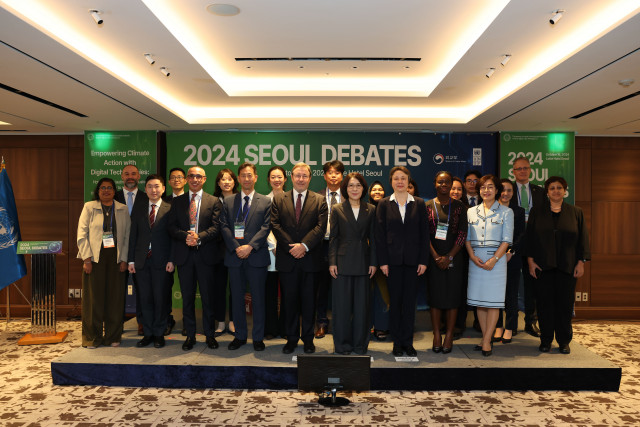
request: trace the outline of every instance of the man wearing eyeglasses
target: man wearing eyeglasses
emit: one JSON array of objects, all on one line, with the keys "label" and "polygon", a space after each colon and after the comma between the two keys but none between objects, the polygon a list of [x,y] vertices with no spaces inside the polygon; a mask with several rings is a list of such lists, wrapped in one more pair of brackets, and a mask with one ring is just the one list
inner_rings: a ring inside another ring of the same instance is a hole
[{"label": "man wearing eyeglasses", "polygon": [[[541,205],[544,201],[544,191],[542,187],[529,182],[531,171],[530,160],[522,155],[516,159],[513,164],[513,171],[516,182],[516,193],[512,198],[510,203],[521,207],[525,210],[525,219],[528,221],[530,210],[535,205]],[[525,332],[535,337],[540,337],[540,332],[537,323],[535,293],[535,280],[529,273],[527,268],[523,268],[522,273],[524,285]],[[523,256],[523,266],[527,266],[527,259]],[[527,244],[523,240],[522,247]]]},{"label": "man wearing eyeglasses", "polygon": [[478,181],[482,175],[480,171],[474,170],[470,170],[465,173],[463,186],[464,185],[466,192],[468,205],[471,207],[478,205],[480,202],[480,198],[476,187]]},{"label": "man wearing eyeglasses", "polygon": [[[272,229],[277,241],[276,260],[276,268],[280,275],[286,316],[285,323],[287,341],[282,353],[289,354],[294,352],[300,338],[302,338],[305,353],[315,353],[315,347],[313,343],[314,335],[315,294],[318,274],[323,265],[322,241],[326,232],[328,207],[324,196],[308,190],[311,179],[311,169],[306,163],[297,163],[292,170],[293,190],[276,195],[271,206],[271,217]],[[299,317],[302,317],[302,324],[300,329]]]},{"label": "man wearing eyeglasses", "polygon": [[203,191],[206,180],[205,170],[197,166],[189,169],[187,176],[189,191],[174,200],[169,214],[168,227],[169,233],[175,241],[174,248],[174,258],[177,266],[183,302],[183,323],[187,337],[181,348],[186,351],[191,350],[196,343],[196,329],[195,300],[196,290],[199,286],[202,304],[203,327],[207,346],[212,349],[219,348],[214,336],[215,322],[213,314],[213,284],[214,280],[213,263],[216,258],[218,247],[216,239],[219,232],[219,220],[222,204],[216,197]]}]

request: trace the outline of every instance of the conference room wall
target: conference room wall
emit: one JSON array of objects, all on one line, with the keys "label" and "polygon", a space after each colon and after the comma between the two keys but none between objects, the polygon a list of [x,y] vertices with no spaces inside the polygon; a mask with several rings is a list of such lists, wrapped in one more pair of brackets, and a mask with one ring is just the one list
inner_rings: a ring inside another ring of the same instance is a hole
[{"label": "conference room wall", "polygon": [[[640,227],[637,219],[640,215],[640,192],[635,190],[638,181],[637,166],[640,162],[640,137],[577,137],[576,138],[576,204],[583,209],[590,232],[593,262],[587,264],[584,277],[578,281],[577,290],[588,294],[588,301],[575,302],[577,318],[640,319],[640,288],[636,285],[638,277],[635,267],[640,264]],[[77,222],[83,205],[84,135],[1,135],[0,140],[0,155],[4,156],[15,193],[23,240],[62,240],[64,254],[57,256],[57,313],[60,318],[80,315],[80,300],[68,298],[68,289],[81,288],[81,263],[77,258],[76,234]],[[0,311],[5,314],[6,295],[9,288],[12,317],[27,317],[31,314],[28,303],[12,285],[0,292]],[[16,283],[20,291],[30,300],[30,268],[28,264],[28,275]],[[159,133],[159,153],[163,153],[164,134]]]}]

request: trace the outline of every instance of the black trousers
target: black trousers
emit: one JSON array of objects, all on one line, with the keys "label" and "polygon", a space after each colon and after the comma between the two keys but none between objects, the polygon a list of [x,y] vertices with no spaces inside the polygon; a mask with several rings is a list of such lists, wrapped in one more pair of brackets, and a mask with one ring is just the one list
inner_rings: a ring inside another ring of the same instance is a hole
[{"label": "black trousers", "polygon": [[[306,343],[312,343],[314,336],[314,327],[315,299],[317,283],[317,272],[304,272],[301,262],[296,262],[292,272],[279,272],[282,289],[284,303],[286,332],[288,341],[298,341],[299,337]],[[302,321],[300,326],[300,317]]]},{"label": "black trousers", "polygon": [[358,276],[351,276],[340,275],[332,281],[332,310],[334,351],[339,353],[353,351],[359,354],[363,354],[367,351],[370,335],[370,281],[368,275]]},{"label": "black trousers", "polygon": [[[227,289],[229,280],[228,269],[222,260],[213,266],[214,272],[215,282],[213,290],[214,298],[214,308],[213,306],[215,320],[219,322],[226,322],[226,312],[228,307],[229,315],[229,321],[233,321],[232,293],[229,291],[229,296],[228,305],[227,304]],[[243,306],[244,304],[244,297],[243,299]]]},{"label": "black trousers", "polygon": [[276,271],[268,271],[265,286],[265,335],[271,335],[275,337],[279,336],[286,337],[284,308],[284,302],[280,306],[280,312],[278,312],[279,280],[279,273]]},{"label": "black trousers", "polygon": [[324,255],[322,268],[318,274],[318,280],[316,300],[316,322],[325,326],[329,324],[328,316],[327,314],[329,303],[329,295],[332,285],[332,278],[328,269],[328,254],[329,240],[322,240],[322,250]]},{"label": "black trousers", "polygon": [[541,343],[550,345],[554,338],[554,333],[556,341],[560,345],[565,345],[570,343],[572,339],[572,321],[574,302],[575,289],[577,279],[570,274],[554,269],[540,272],[537,280],[534,279],[537,293],[538,319],[539,326],[541,333]]},{"label": "black trousers", "polygon": [[390,296],[390,329],[393,337],[394,345],[405,346],[409,346],[413,345],[413,337],[416,308],[416,301],[419,277],[417,274],[417,265],[413,266],[404,265],[400,266],[389,266],[389,274],[387,282]]},{"label": "black trousers", "polygon": [[150,258],[145,264],[144,268],[136,270],[136,274],[142,313],[142,323],[144,331],[144,336],[153,336],[158,337],[163,336],[167,324],[166,301],[170,275],[164,268],[156,268],[151,265]]},{"label": "black trousers", "polygon": [[[505,298],[505,309],[500,311],[496,327],[502,328],[504,324],[504,328],[516,332],[518,324],[518,291],[520,275],[521,270],[517,268],[511,268],[507,267],[507,278]],[[506,323],[504,323],[504,315],[506,312]]]},{"label": "black trousers", "polygon": [[183,302],[183,324],[188,337],[195,338],[196,330],[195,299],[196,293],[196,289],[199,288],[202,304],[202,310],[204,334],[208,337],[214,337],[215,321],[213,313],[213,303],[214,299],[213,294],[214,279],[213,266],[206,263],[201,254],[197,249],[191,249],[186,262],[178,267],[178,272]]},{"label": "black trousers", "polygon": [[536,302],[537,300],[535,279],[529,274],[527,257],[523,257],[523,261],[522,274],[524,286],[524,296],[525,314],[524,319],[526,325],[536,322]]}]

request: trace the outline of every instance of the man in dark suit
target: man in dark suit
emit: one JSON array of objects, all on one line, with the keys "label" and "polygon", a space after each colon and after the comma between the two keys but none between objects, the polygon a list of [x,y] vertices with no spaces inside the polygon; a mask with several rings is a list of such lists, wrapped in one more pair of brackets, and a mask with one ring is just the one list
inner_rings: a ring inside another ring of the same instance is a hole
[{"label": "man in dark suit", "polygon": [[[295,350],[300,336],[304,343],[304,352],[309,353],[315,352],[313,341],[314,336],[315,288],[317,281],[317,273],[321,269],[323,256],[321,245],[327,226],[327,205],[323,196],[308,190],[311,177],[310,167],[304,163],[299,163],[294,166],[292,173],[293,190],[279,195],[274,198],[271,209],[271,220],[273,232],[277,240],[276,259],[276,268],[280,274],[286,317],[287,342],[282,353],[289,354]],[[302,316],[302,329],[300,330],[299,316]]]},{"label": "man in dark suit", "polygon": [[330,219],[333,206],[343,202],[342,195],[340,189],[343,178],[344,170],[344,164],[338,160],[334,160],[328,162],[323,165],[323,174],[327,187],[317,193],[324,197],[328,207],[328,223],[326,233],[322,242],[323,262],[324,264],[318,276],[318,285],[316,305],[316,327],[315,338],[320,339],[324,337],[328,331],[329,327],[329,321],[327,313],[328,308],[329,296],[332,281],[329,272],[328,253],[330,229]]},{"label": "man in dark suit", "polygon": [[[115,200],[121,203],[126,204],[131,217],[134,207],[144,206],[148,206],[148,198],[146,194],[138,189],[139,181],[141,177],[137,165],[131,164],[124,167],[121,173],[124,187],[116,193]],[[131,273],[135,293],[136,309],[136,317],[138,325],[138,335],[143,335],[143,316],[139,294],[136,275]],[[125,289],[129,283],[129,275],[128,271],[125,275]]]},{"label": "man in dark suit", "polygon": [[[172,202],[174,198],[184,194],[184,187],[186,184],[186,173],[182,168],[176,167],[170,170],[169,175],[169,185],[171,189],[171,193],[169,193],[163,199],[168,202]],[[176,323],[172,313],[172,293],[174,282],[174,274],[170,274],[170,282],[167,291],[167,298],[166,302],[167,310],[167,326],[164,333],[165,336],[169,335],[172,331]],[[186,336],[186,331],[183,327],[183,336]]]},{"label": "man in dark suit", "polygon": [[195,296],[198,284],[202,302],[203,324],[207,347],[214,349],[219,345],[214,337],[215,323],[213,312],[212,290],[214,278],[213,269],[213,261],[216,256],[217,247],[216,237],[219,232],[219,218],[222,207],[221,202],[215,197],[203,191],[203,186],[206,181],[205,171],[200,167],[191,167],[188,172],[187,178],[190,191],[178,197],[173,201],[169,216],[169,232],[174,240],[174,257],[178,270],[183,301],[183,321],[187,336],[182,346],[183,350],[187,351],[192,349],[196,342]]},{"label": "man in dark suit", "polygon": [[[528,221],[529,213],[533,206],[541,206],[544,200],[544,190],[540,186],[530,183],[529,179],[531,171],[530,162],[527,157],[522,156],[515,159],[513,166],[513,171],[516,183],[515,193],[509,204],[522,207],[525,211],[525,220]],[[535,285],[534,279],[529,274],[527,266],[527,258],[523,257],[523,263],[522,274],[524,285],[525,327],[524,331],[535,337],[540,337],[540,331],[537,325]],[[523,242],[523,247],[527,244]]]},{"label": "man in dark suit", "polygon": [[248,283],[250,288],[253,313],[253,323],[252,336],[254,351],[261,351],[266,348],[263,341],[265,324],[265,285],[268,267],[270,263],[267,240],[270,230],[271,199],[254,191],[257,178],[256,166],[246,162],[238,168],[238,179],[242,189],[240,193],[225,197],[221,218],[221,231],[226,248],[224,261],[229,270],[230,286],[232,295],[235,331],[235,337],[228,346],[229,350],[236,350],[246,343],[248,334],[244,296]]},{"label": "man in dark suit", "polygon": [[148,206],[139,205],[132,210],[128,258],[129,264],[128,269],[130,274],[136,274],[141,305],[144,336],[137,344],[138,347],[145,347],[153,341],[156,348],[165,346],[164,333],[167,325],[166,306],[167,287],[169,286],[169,278],[174,269],[171,254],[172,240],[167,230],[168,214],[171,206],[169,202],[163,202],[161,197],[165,190],[164,180],[161,176],[152,174],[147,177],[145,187],[146,193],[149,199]]}]

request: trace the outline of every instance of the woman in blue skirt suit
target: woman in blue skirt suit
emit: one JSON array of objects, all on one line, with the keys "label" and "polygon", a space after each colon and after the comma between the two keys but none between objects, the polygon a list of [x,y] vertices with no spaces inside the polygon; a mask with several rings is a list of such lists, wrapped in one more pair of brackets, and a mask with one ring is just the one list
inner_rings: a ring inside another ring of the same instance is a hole
[{"label": "woman in blue skirt suit", "polygon": [[476,306],[478,317],[482,332],[482,343],[474,348],[482,351],[483,356],[490,356],[492,352],[491,341],[499,313],[499,309],[504,308],[507,272],[507,261],[505,257],[506,252],[513,239],[514,217],[513,211],[499,203],[496,196],[502,193],[502,185],[499,179],[492,175],[485,175],[478,182],[477,187],[484,203],[470,208],[467,213],[468,227],[466,246],[470,258],[468,284],[467,303],[472,306]]}]

